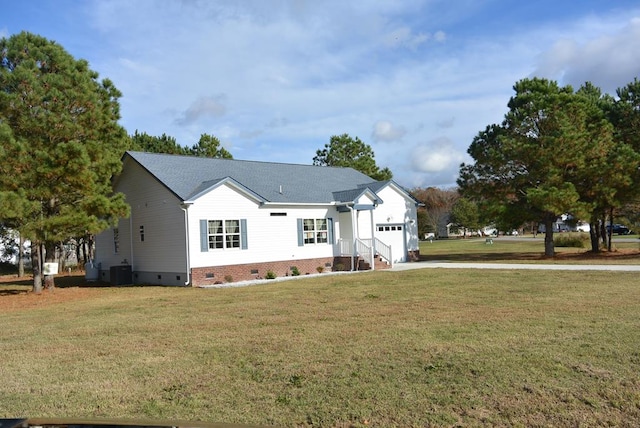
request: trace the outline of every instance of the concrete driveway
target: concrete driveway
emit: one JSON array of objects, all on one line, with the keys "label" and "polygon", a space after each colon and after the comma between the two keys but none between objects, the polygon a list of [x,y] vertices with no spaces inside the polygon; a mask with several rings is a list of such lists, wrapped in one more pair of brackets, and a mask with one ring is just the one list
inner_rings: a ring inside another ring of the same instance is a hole
[{"label": "concrete driveway", "polygon": [[640,271],[640,265],[597,265],[575,264],[546,264],[498,263],[472,263],[450,262],[424,261],[417,262],[399,263],[390,269],[385,269],[385,271],[402,271],[416,269],[430,268],[459,269],[485,269],[540,270],[580,271],[626,271],[631,272],[636,271]]}]

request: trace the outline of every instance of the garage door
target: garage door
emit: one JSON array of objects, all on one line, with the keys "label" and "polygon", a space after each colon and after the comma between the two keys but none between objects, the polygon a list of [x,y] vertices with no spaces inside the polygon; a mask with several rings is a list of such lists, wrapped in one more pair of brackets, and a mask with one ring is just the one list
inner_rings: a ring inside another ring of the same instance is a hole
[{"label": "garage door", "polygon": [[392,250],[393,263],[406,262],[406,244],[404,226],[403,224],[378,224],[376,227],[376,238],[377,238],[387,245],[391,246]]}]

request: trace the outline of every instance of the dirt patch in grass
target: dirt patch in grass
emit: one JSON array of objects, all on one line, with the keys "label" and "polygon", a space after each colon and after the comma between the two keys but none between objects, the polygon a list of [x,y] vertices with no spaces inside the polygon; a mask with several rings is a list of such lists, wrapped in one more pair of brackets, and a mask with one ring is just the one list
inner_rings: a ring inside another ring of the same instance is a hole
[{"label": "dirt patch in grass", "polygon": [[18,310],[26,310],[44,307],[61,303],[86,300],[98,295],[99,289],[108,285],[104,284],[88,284],[83,275],[62,276],[56,278],[56,288],[49,290],[45,290],[41,293],[37,294],[31,291],[33,281],[32,277],[26,277],[18,278],[14,275],[8,275],[6,276],[0,276],[0,313]]},{"label": "dirt patch in grass", "polygon": [[555,256],[557,259],[570,261],[573,260],[585,260],[596,261],[600,260],[611,261],[633,259],[640,257],[640,249],[618,249],[611,251],[601,251],[598,253],[594,253],[590,251],[570,253],[560,253]]}]

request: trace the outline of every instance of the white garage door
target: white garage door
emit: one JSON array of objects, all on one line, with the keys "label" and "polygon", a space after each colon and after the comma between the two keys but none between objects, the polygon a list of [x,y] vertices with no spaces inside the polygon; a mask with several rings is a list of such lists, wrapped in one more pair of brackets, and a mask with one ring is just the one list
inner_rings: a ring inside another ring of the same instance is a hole
[{"label": "white garage door", "polygon": [[406,244],[404,226],[403,224],[378,224],[376,227],[376,237],[387,245],[391,246],[392,250],[393,263],[406,262]]}]

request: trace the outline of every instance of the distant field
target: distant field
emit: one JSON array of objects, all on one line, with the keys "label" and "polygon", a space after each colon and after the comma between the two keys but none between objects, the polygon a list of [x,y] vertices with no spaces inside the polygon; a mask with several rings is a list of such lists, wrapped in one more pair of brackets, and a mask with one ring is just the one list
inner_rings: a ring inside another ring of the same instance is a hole
[{"label": "distant field", "polygon": [[640,240],[637,235],[613,237],[613,252],[604,251],[599,254],[594,255],[589,252],[590,246],[588,242],[584,248],[576,248],[556,247],[556,258],[550,258],[544,257],[544,235],[540,234],[535,238],[531,235],[516,238],[503,236],[493,239],[493,244],[487,244],[485,238],[451,239],[436,240],[431,243],[423,240],[420,244],[420,251],[422,258],[428,260],[483,262],[549,263],[596,264],[640,264]]},{"label": "distant field", "polygon": [[[241,288],[209,289],[154,287],[62,287],[38,296],[26,292],[28,283],[0,283],[0,417],[88,417],[173,419],[284,426],[388,427],[397,426],[633,426],[640,418],[640,289],[636,273],[442,270],[396,271],[322,276]],[[82,278],[58,278],[58,284],[82,284]],[[511,244],[497,242],[493,248]]]}]

